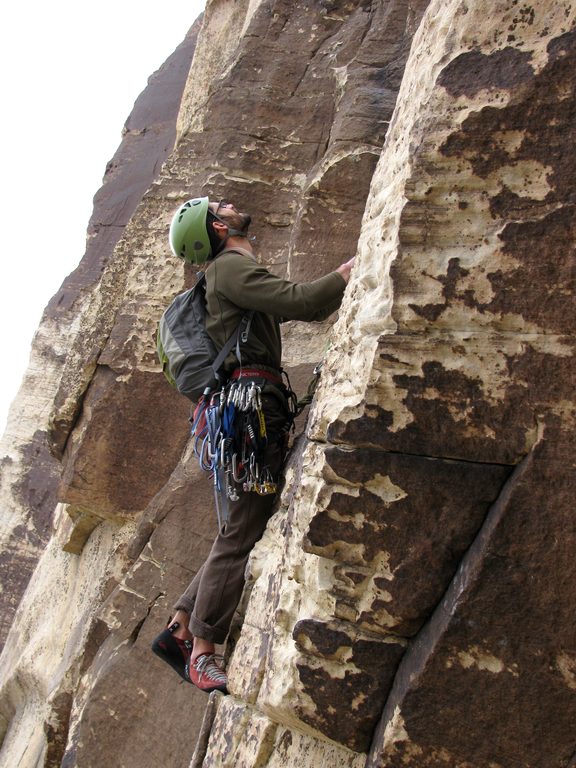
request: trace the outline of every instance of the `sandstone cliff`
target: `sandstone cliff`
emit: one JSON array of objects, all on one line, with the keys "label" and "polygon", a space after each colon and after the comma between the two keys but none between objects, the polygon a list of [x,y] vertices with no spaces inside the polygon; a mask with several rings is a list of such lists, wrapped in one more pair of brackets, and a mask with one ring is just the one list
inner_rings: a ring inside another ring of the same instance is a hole
[{"label": "sandstone cliff", "polygon": [[[0,663],[1,766],[304,767],[558,768],[576,765],[576,621],[574,611],[574,231],[576,10],[568,1],[470,3],[459,0],[325,0],[306,2],[209,0],[199,34],[194,29],[172,61],[179,76],[156,75],[161,101],[147,90],[131,120],[155,130],[135,130],[135,141],[158,135],[155,145],[126,145],[101,191],[83,264],[49,307],[36,339],[29,372],[3,440],[2,618],[6,643]],[[285,335],[285,363],[300,392],[314,363],[325,358],[321,382],[304,432],[295,443],[277,513],[250,560],[247,586],[228,648],[231,696],[206,699],[157,661],[148,649],[177,596],[202,562],[215,527],[210,491],[187,447],[187,404],[165,384],[154,358],[154,326],[163,306],[194,277],[167,252],[166,232],[173,209],[192,193],[242,200],[253,214],[261,257],[274,270],[298,280],[312,279],[357,252],[357,266],[335,325],[290,324]]]}]

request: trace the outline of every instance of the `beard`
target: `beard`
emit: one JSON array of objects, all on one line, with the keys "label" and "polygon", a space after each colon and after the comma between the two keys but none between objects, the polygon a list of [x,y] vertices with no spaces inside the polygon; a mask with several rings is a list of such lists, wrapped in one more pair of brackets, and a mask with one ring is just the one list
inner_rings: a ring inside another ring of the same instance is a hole
[{"label": "beard", "polygon": [[247,232],[252,220],[250,215],[245,213],[238,214],[240,222],[239,230],[245,233]]}]

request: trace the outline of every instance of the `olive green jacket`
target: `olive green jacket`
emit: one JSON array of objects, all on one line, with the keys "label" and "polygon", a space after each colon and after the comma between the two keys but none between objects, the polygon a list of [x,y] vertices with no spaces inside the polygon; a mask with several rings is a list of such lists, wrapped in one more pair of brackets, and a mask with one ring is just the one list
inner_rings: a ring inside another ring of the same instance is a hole
[{"label": "olive green jacket", "polygon": [[[261,365],[277,369],[281,367],[282,344],[279,323],[286,320],[315,321],[325,319],[340,306],[346,284],[342,276],[336,271],[312,282],[297,284],[275,276],[263,266],[257,263],[253,255],[243,249],[226,249],[206,268],[206,287],[207,309],[206,328],[218,349],[222,348],[228,339],[232,335],[246,311],[255,310],[247,340],[241,347],[242,365]],[[224,366],[228,370],[237,366],[236,359],[231,355]]]}]

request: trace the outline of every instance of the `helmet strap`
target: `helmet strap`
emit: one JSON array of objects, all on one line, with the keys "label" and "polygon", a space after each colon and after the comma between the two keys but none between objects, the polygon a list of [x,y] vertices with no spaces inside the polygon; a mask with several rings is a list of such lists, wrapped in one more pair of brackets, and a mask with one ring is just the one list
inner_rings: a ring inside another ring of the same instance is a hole
[{"label": "helmet strap", "polygon": [[240,237],[249,238],[249,236],[248,232],[229,227],[228,228],[228,237],[237,236],[235,237]]}]

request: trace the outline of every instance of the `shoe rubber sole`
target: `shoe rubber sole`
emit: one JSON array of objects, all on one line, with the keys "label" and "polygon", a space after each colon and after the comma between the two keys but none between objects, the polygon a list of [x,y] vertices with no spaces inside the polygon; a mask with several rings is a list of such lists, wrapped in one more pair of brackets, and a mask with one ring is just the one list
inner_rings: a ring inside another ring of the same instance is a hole
[{"label": "shoe rubber sole", "polygon": [[151,645],[151,650],[161,659],[174,669],[177,674],[188,683],[192,683],[188,674],[188,664],[192,648],[185,650],[173,636],[169,628],[167,628],[155,638]]}]

